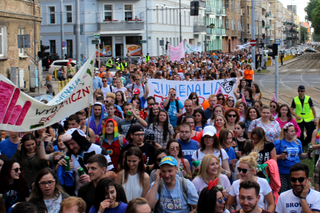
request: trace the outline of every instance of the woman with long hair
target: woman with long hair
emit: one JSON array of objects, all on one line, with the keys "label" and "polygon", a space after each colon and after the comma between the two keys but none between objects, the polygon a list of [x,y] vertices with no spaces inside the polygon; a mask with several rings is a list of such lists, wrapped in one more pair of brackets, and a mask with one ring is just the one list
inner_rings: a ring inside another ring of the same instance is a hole
[{"label": "woman with long hair", "polygon": [[148,116],[148,114],[146,110],[147,109],[144,109],[141,105],[141,100],[139,96],[140,95],[134,95],[134,96],[131,101],[131,102],[133,106],[133,110],[137,109],[140,113],[141,114],[139,114],[141,118],[145,120]]},{"label": "woman with long hair", "polygon": [[92,207],[90,208],[89,213],[113,213],[115,212],[122,213],[126,212],[127,204],[120,201],[117,190],[116,183],[108,178],[102,178],[97,184],[95,191],[94,199],[94,203]]},{"label": "woman with long hair", "polygon": [[198,194],[200,194],[203,189],[207,186],[210,181],[214,181],[217,178],[219,178],[218,184],[222,186],[224,191],[229,189],[230,187],[230,182],[227,176],[223,174],[220,174],[221,164],[220,166],[220,161],[215,155],[211,154],[208,154],[204,156],[200,165],[199,172],[197,176],[192,181],[196,188]]},{"label": "woman with long hair", "polygon": [[126,195],[128,201],[138,197],[144,197],[146,196],[149,189],[149,176],[146,172],[145,174],[145,169],[143,161],[142,154],[141,150],[137,147],[130,147],[125,154],[124,169],[118,173],[115,182],[122,185],[125,191]]},{"label": "woman with long hair", "polygon": [[247,86],[244,88],[244,93],[243,93],[248,107],[251,107],[254,103],[254,99],[253,99],[251,87]]},{"label": "woman with long hair", "polygon": [[[221,172],[229,177],[231,176],[231,174],[228,161],[228,156],[224,149],[220,146],[219,140],[216,134],[217,132],[214,126],[206,126],[203,131],[203,133],[200,144],[200,149],[197,150],[193,153],[192,158],[193,161],[202,161],[203,157],[207,154],[211,154],[215,155],[219,159],[221,167]],[[193,171],[195,171],[196,167],[195,168],[194,166]]]},{"label": "woman with long hair", "polygon": [[128,92],[126,87],[123,86],[122,80],[121,78],[117,78],[115,82],[115,84],[116,86],[112,88],[112,92],[116,94],[119,90],[120,91],[124,94],[125,94],[126,99],[124,100],[127,100],[129,96],[128,97]]},{"label": "woman with long hair", "polygon": [[[191,135],[190,139],[200,142],[201,136],[201,132],[195,131],[195,118],[192,116],[186,116],[185,118],[184,116],[183,123],[188,123],[191,127]],[[175,139],[179,139],[180,137],[180,133],[178,133],[175,138]]]},{"label": "woman with long hair", "polygon": [[[237,209],[241,209],[240,203],[239,200],[239,190],[240,182],[247,180],[252,180],[257,182],[260,186],[260,193],[259,191],[260,198],[258,203],[259,207],[270,212],[274,212],[275,208],[275,204],[273,194],[268,182],[266,179],[255,176],[258,165],[256,161],[257,157],[258,159],[258,155],[256,152],[252,152],[248,156],[240,158],[239,163],[239,167],[237,167],[237,171],[238,170],[240,175],[240,179],[235,181],[234,181],[230,189],[229,196],[227,202],[227,209],[230,209],[231,205],[233,205],[236,201],[237,205]],[[264,203],[265,199],[268,205],[268,209],[265,208],[265,207]]]},{"label": "woman with long hair", "polygon": [[231,146],[233,141],[234,135],[232,131],[228,129],[224,129],[220,131],[219,138],[220,146],[225,150],[229,157],[228,162],[230,166],[231,162],[231,161],[237,159],[235,152],[232,146]]},{"label": "woman with long hair", "polygon": [[199,199],[197,207],[197,213],[228,213],[230,212],[226,209],[225,208],[226,200],[221,190],[216,187],[211,188],[205,187],[201,192],[199,196]]},{"label": "woman with long hair", "polygon": [[236,105],[236,110],[237,108],[240,116],[240,121],[244,121],[247,114],[247,103],[243,102],[239,100]]},{"label": "woman with long hair", "polygon": [[[235,125],[235,131],[234,131],[236,136],[234,140],[235,140],[236,145],[236,149],[235,151],[238,158],[240,158],[243,151],[244,144],[248,137],[245,131],[245,123],[241,121]],[[239,153],[239,154],[237,153],[238,151]]]},{"label": "woman with long hair", "polygon": [[160,166],[161,159],[166,156],[169,156],[170,155],[168,150],[165,148],[160,148],[156,150],[155,154],[155,158],[154,163],[155,161],[154,167],[150,174],[150,184],[155,181],[155,173],[157,169],[160,169],[159,164]]},{"label": "woman with long hair", "polygon": [[151,108],[149,111],[149,114],[147,118],[146,117],[146,121],[148,125],[149,126],[151,125],[149,124],[156,122],[157,120],[157,118],[161,109],[160,105],[157,103],[155,103]]},{"label": "woman with long hair", "polygon": [[290,178],[290,167],[296,163],[299,163],[301,159],[304,159],[308,157],[308,153],[303,153],[303,148],[302,144],[300,140],[296,138],[296,134],[295,129],[293,123],[289,123],[285,124],[282,129],[280,135],[279,140],[275,140],[274,143],[276,151],[277,157],[277,161],[279,169],[281,183],[281,187],[279,193],[279,194],[292,188]]},{"label": "woman with long hair", "polygon": [[271,115],[270,107],[266,105],[265,104],[262,108],[262,110],[261,114],[262,114],[261,118],[256,119],[252,121],[249,127],[248,132],[249,138],[253,138],[251,137],[251,133],[255,127],[262,127],[265,132],[266,136],[268,141],[273,142],[279,137],[281,129],[278,122],[274,120],[272,116]]},{"label": "woman with long hair", "polygon": [[213,112],[211,118],[208,119],[207,122],[208,125],[214,125],[214,119],[216,115],[223,114],[224,112],[223,106],[218,104],[216,104],[213,108]]},{"label": "woman with long hair", "polygon": [[29,196],[29,191],[27,183],[23,175],[22,176],[22,171],[20,165],[17,161],[11,159],[9,160],[4,162],[4,163],[1,170],[0,177],[0,193],[2,194],[6,209],[6,211],[14,204],[18,202],[21,202],[26,201]]},{"label": "woman with long hair", "polygon": [[199,98],[197,94],[198,93],[192,92],[191,92],[188,98],[188,99],[192,100],[192,107],[194,110],[198,109],[202,109],[201,103],[200,105],[199,102]]},{"label": "woman with long hair", "polygon": [[195,131],[201,132],[207,124],[206,125],[207,120],[203,110],[201,109],[198,109],[194,110],[194,111],[193,115],[195,119]]},{"label": "woman with long hair", "polygon": [[278,116],[279,112],[279,107],[280,109],[279,104],[275,101],[271,101],[270,104],[271,115],[275,120]]},{"label": "woman with long hair", "polygon": [[275,161],[277,160],[275,147],[274,144],[267,140],[265,133],[265,132],[261,127],[257,127],[253,129],[251,133],[251,138],[254,144],[253,151],[258,153],[258,156],[257,163],[261,165],[270,159],[274,159]]},{"label": "woman with long hair", "polygon": [[69,197],[69,195],[64,192],[59,184],[59,181],[55,173],[52,169],[48,168],[43,168],[45,169],[40,170],[35,179],[35,182],[33,186],[29,202],[36,206],[37,208],[37,212],[40,213],[47,213],[45,212],[52,213],[56,213],[60,211],[60,203],[61,203],[63,199],[65,199]]},{"label": "woman with long hair", "polygon": [[243,121],[245,125],[245,130],[247,134],[248,132],[248,130],[250,125],[252,121],[256,119],[261,117],[260,112],[256,107],[252,106],[253,107],[249,107],[249,109],[247,111],[246,117],[244,121]]},{"label": "woman with long hair", "polygon": [[227,108],[225,96],[221,93],[219,94],[217,94],[217,104],[218,104],[222,105],[224,110],[228,109]]},{"label": "woman with long hair", "polygon": [[237,109],[233,108],[230,108],[225,111],[224,116],[225,117],[227,121],[227,125],[229,130],[233,131],[235,130],[235,126],[238,121],[240,120],[240,116]]},{"label": "woman with long hair", "polygon": [[226,101],[226,107],[227,109],[232,108],[234,108],[235,102],[234,98],[231,96],[229,96]]},{"label": "woman with long hair", "polygon": [[155,123],[151,123],[149,127],[149,129],[153,131],[154,133],[155,139],[154,141],[163,147],[166,147],[167,142],[171,139],[173,139],[174,131],[174,130],[172,126],[169,122],[169,117],[167,111],[161,109],[157,117],[157,121]]},{"label": "woman with long hair", "polygon": [[260,89],[258,85],[259,84],[253,83],[251,86],[252,94],[252,98],[253,96],[254,101],[257,101],[262,99],[262,95],[260,91]]},{"label": "woman with long hair", "polygon": [[255,106],[260,113],[261,113],[261,109],[263,105],[263,103],[259,100],[254,102],[254,108]]},{"label": "woman with long hair", "polygon": [[295,119],[292,116],[291,111],[288,105],[284,104],[283,104],[279,107],[279,111],[278,116],[275,120],[279,123],[281,130],[285,124],[289,122],[293,123],[294,125],[297,137],[299,138],[301,133],[301,130]]},{"label": "woman with long hair", "polygon": [[214,124],[215,129],[216,127],[217,134],[216,132],[217,137],[219,137],[220,131],[225,128],[228,129],[227,122],[226,118],[221,114],[216,116],[215,115]]},{"label": "woman with long hair", "polygon": [[[117,91],[116,93],[115,91],[115,96],[116,96],[115,100],[115,104],[121,107],[121,109],[126,102],[125,100],[126,100],[124,96],[124,93],[121,91]],[[128,100],[128,97],[127,98]]]},{"label": "woman with long hair", "polygon": [[[40,154],[38,144],[35,137],[30,133],[29,133],[25,135],[24,135],[20,143],[19,143],[16,151],[12,158],[13,159],[19,162],[23,172],[28,184],[29,189],[30,188],[34,181],[36,176],[40,170],[48,166],[47,162],[45,160],[41,160],[40,158]],[[40,145],[44,144],[43,139]]]},{"label": "woman with long hair", "polygon": [[244,95],[244,89],[247,85],[247,83],[245,79],[244,78],[240,80],[239,81],[239,77],[237,83],[236,87],[235,87],[233,92],[235,96],[237,99],[241,99],[242,95],[243,93]]},{"label": "woman with long hair", "polygon": [[[320,117],[317,122],[316,128],[313,132],[311,142],[313,151],[314,149],[315,151],[315,158],[314,156],[315,162],[313,163],[317,164],[319,158],[320,152]],[[318,192],[320,189],[319,187]],[[319,185],[318,183],[320,182],[316,183]],[[296,119],[291,119],[294,120]],[[299,137],[297,134],[296,135]]]},{"label": "woman with long hair", "polygon": [[173,157],[177,160],[178,169],[178,174],[180,177],[184,177],[191,180],[192,179],[191,168],[191,167],[188,160],[183,157],[182,148],[180,144],[177,140],[170,140],[167,144],[166,148],[169,152],[169,155]]}]

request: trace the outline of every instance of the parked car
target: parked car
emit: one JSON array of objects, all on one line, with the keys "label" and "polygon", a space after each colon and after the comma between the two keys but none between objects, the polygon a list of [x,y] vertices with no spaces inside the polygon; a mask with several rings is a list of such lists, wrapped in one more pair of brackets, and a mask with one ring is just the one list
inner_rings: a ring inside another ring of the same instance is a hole
[{"label": "parked car", "polygon": [[51,63],[54,62],[54,61],[59,59],[57,55],[49,55],[51,56],[46,56],[46,57],[42,59],[42,64],[43,70],[48,70]]},{"label": "parked car", "polygon": [[65,60],[57,60],[52,63],[49,67],[49,73],[53,73],[54,76],[54,73],[56,67],[58,71],[62,66],[64,66],[66,70],[67,64],[69,62],[70,62],[72,67],[73,67],[76,72],[76,61],[74,60],[69,61],[68,59]]},{"label": "parked car", "polygon": [[303,51],[306,52],[317,52],[315,49],[311,48],[307,48]]}]

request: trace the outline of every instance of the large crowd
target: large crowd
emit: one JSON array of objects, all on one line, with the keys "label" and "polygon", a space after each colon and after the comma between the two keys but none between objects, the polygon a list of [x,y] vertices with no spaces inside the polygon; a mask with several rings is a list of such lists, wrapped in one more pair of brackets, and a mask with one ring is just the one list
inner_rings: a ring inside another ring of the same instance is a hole
[{"label": "large crowd", "polygon": [[[205,213],[212,212],[218,213],[239,212],[251,213],[262,212],[269,213],[320,212],[320,167],[319,163],[320,145],[320,119],[316,120],[316,111],[311,97],[306,95],[306,88],[302,84],[298,88],[298,94],[292,101],[291,105],[281,104],[274,97],[270,102],[266,99],[262,102],[263,95],[255,81],[251,55],[243,50],[232,53],[199,53],[187,54],[183,60],[171,62],[165,55],[155,58],[148,55],[140,57],[136,65],[117,59],[97,68],[93,81],[95,103],[91,106],[83,106],[83,110],[74,113],[58,123],[32,132],[2,131],[0,147],[0,212],[49,213],[110,213],[191,212]],[[157,103],[155,97],[149,95],[148,79],[161,79],[177,81],[210,81],[230,78],[237,79],[232,95],[226,95],[220,90],[203,100],[194,92],[182,103],[177,96],[177,90],[170,88],[167,99]],[[302,163],[301,159],[313,159],[311,164]],[[111,71],[113,67],[117,69],[116,74],[112,75]],[[315,168],[313,178],[309,172]]]}]

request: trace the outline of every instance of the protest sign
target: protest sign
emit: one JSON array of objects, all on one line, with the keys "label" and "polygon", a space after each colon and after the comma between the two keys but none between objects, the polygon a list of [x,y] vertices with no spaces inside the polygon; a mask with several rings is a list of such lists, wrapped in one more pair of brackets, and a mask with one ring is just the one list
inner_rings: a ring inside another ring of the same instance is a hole
[{"label": "protest sign", "polygon": [[231,96],[236,100],[236,99],[233,93],[234,87],[236,86],[237,80],[235,77],[230,79],[226,79],[209,81],[178,81],[159,79],[148,79],[149,92],[149,96],[154,96],[157,102],[162,103],[168,96],[170,88],[175,88],[178,99],[183,103],[189,96],[191,92],[196,92],[199,98],[199,104],[203,103],[211,94],[215,94],[221,85],[222,92],[226,97]]},{"label": "protest sign", "polygon": [[93,63],[94,65],[94,53],[92,55],[65,87],[47,104],[45,104],[20,91],[21,90],[8,79],[1,75],[0,76],[0,95],[1,99],[0,106],[0,129],[4,130],[22,132],[37,130],[51,125],[86,107],[91,103],[93,103],[93,90],[92,90],[94,70]]},{"label": "protest sign", "polygon": [[185,45],[185,52],[188,54],[195,53],[199,53],[197,52],[201,53],[202,51],[202,45],[200,45],[196,47],[186,42]]}]

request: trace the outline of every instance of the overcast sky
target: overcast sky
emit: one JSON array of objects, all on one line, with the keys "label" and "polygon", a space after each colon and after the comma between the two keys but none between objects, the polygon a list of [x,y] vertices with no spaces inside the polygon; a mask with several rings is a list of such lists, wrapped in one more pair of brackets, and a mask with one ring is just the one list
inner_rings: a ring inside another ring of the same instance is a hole
[{"label": "overcast sky", "polygon": [[297,15],[299,16],[300,20],[300,22],[304,22],[305,20],[306,13],[305,13],[304,9],[308,4],[309,0],[280,0],[280,1],[286,8],[287,6],[288,5],[297,5]]}]

